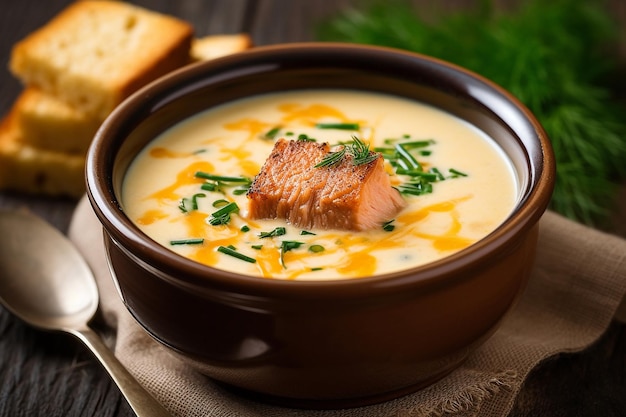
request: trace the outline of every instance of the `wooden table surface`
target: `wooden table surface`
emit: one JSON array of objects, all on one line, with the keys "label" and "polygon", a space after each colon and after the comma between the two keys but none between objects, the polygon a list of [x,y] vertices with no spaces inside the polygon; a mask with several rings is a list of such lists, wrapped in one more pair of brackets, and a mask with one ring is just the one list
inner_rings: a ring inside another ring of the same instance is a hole
[{"label": "wooden table surface", "polygon": [[[0,416],[132,416],[132,412],[106,374],[86,350],[69,336],[32,330],[0,307]],[[521,392],[510,416],[626,416],[626,326],[615,322],[598,343],[583,353],[564,355],[546,362],[534,370]],[[185,19],[193,23],[198,35],[248,32],[256,45],[314,40],[314,28],[317,22],[346,7],[364,3],[356,0],[176,0],[140,0],[133,3]],[[5,114],[22,88],[6,69],[11,49],[15,42],[43,24],[68,4],[70,0],[11,0],[0,5],[0,50],[2,65],[0,69],[0,113]],[[29,208],[63,231],[67,231],[76,200],[19,195],[0,191],[0,208]],[[455,7],[468,1],[445,1],[442,7]]]}]

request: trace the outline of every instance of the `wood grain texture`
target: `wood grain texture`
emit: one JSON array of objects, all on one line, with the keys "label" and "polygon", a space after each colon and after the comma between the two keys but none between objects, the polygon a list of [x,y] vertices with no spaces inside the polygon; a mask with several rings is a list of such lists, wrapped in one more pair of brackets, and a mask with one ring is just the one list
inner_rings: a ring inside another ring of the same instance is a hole
[{"label": "wood grain texture", "polygon": [[[97,416],[126,417],[134,415],[109,378],[87,351],[69,336],[42,332],[29,328],[0,307],[0,416],[20,417],[41,416]],[[518,398],[510,417],[543,416],[585,417],[590,416],[626,416],[626,326],[614,322],[607,333],[596,345],[581,354],[567,354],[550,360],[533,371]],[[315,40],[315,26],[335,12],[364,3],[357,0],[136,0],[132,3],[188,20],[194,24],[198,36],[213,34],[248,32],[256,45]],[[2,3],[0,17],[0,57],[3,64],[0,70],[0,113],[5,114],[23,86],[8,73],[7,66],[12,45],[48,20],[68,4],[70,0],[19,0]],[[20,195],[15,193],[0,193],[0,209],[28,208],[44,218],[63,231],[67,231],[76,202],[72,200]],[[477,0],[447,0],[439,2],[414,1],[424,13],[436,14],[448,10],[471,7]],[[615,16],[626,22],[626,9],[623,0],[610,0]],[[622,26],[623,40],[620,49],[624,55],[626,41],[626,23]],[[516,1],[499,0],[500,7],[512,7]],[[625,222],[615,230],[626,231],[626,218],[622,215],[615,218]]]}]

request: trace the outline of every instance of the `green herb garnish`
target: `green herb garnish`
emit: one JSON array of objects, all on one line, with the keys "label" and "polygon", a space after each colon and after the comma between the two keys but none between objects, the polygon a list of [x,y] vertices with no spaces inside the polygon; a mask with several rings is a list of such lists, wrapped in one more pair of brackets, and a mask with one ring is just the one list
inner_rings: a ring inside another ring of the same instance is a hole
[{"label": "green herb garnish", "polygon": [[222,192],[222,186],[239,186],[233,192],[234,195],[239,195],[247,192],[252,182],[250,178],[243,176],[229,176],[217,175],[199,171],[198,171],[193,175],[197,178],[208,180],[200,186],[202,190],[214,192]]},{"label": "green herb garnish", "polygon": [[306,134],[302,133],[304,134],[299,134],[297,140],[303,142],[316,142],[316,139],[311,137]]},{"label": "green herb garnish", "polygon": [[241,253],[230,247],[220,246],[216,250],[220,252],[231,256],[249,263],[256,263],[256,259],[252,258]]},{"label": "green herb garnish", "polygon": [[465,177],[469,176],[467,174],[452,168],[448,171],[453,175],[450,177],[454,178],[459,177]]},{"label": "green herb garnish", "polygon": [[192,198],[182,198],[178,207],[182,211],[180,212],[186,213],[190,211],[193,211],[198,209],[198,204],[197,199],[202,197],[206,197],[207,196],[203,193],[197,193],[192,196]]},{"label": "green herb garnish", "polygon": [[269,232],[261,232],[259,235],[260,238],[265,238],[281,236],[286,234],[286,228],[284,227],[276,227],[276,228]]},{"label": "green herb garnish", "polygon": [[229,223],[231,219],[231,214],[239,212],[239,208],[235,201],[227,204],[218,210],[212,213],[207,219],[207,223],[214,226],[219,225],[224,225]]},{"label": "green herb garnish", "polygon": [[280,126],[275,126],[263,135],[262,137],[266,139],[275,139],[275,138],[280,131],[282,127]]},{"label": "green herb garnish", "polygon": [[215,200],[212,204],[212,206],[216,208],[223,207],[229,204],[230,203],[228,200],[222,199],[217,199],[219,200]]},{"label": "green herb garnish", "polygon": [[409,169],[418,170],[422,170],[422,166],[415,158],[411,153],[408,148],[405,147],[404,144],[399,143],[395,145],[395,149],[399,157],[405,164],[404,166]]},{"label": "green herb garnish", "polygon": [[368,145],[355,136],[352,136],[352,143],[348,145],[344,145],[336,151],[330,152],[325,155],[320,162],[313,167],[317,168],[328,167],[339,164],[344,158],[348,154],[352,155],[353,159],[353,165],[357,166],[367,164],[377,159],[379,153],[371,152]]},{"label": "green herb garnish", "polygon": [[347,149],[345,146],[339,149],[339,150],[327,153],[322,159],[322,160],[313,167],[317,168],[328,167],[333,166],[341,162],[345,156],[347,151]]},{"label": "green herb garnish", "polygon": [[289,251],[299,248],[300,246],[304,244],[303,242],[293,241],[283,241],[280,248],[280,262],[281,266],[286,269],[286,266],[284,260],[284,254]]},{"label": "green herb garnish", "polygon": [[361,126],[357,123],[317,123],[315,127],[321,129],[329,129],[350,130],[359,130]]},{"label": "green herb garnish", "polygon": [[383,223],[382,227],[384,231],[390,232],[394,230],[395,229],[395,225],[391,224],[394,222],[394,219],[393,219]]},{"label": "green herb garnish", "polygon": [[318,244],[314,244],[314,245],[309,246],[308,250],[311,252],[315,253],[319,253],[324,251],[325,250],[324,246]]},{"label": "green herb garnish", "polygon": [[203,238],[190,238],[186,239],[173,240],[169,241],[170,245],[196,245],[201,244],[205,241],[204,240]]},{"label": "green herb garnish", "polygon": [[226,183],[249,183],[251,182],[250,178],[242,176],[228,176],[216,175],[200,171],[199,171],[194,174],[195,177],[204,179]]},{"label": "green herb garnish", "polygon": [[357,137],[352,135],[353,143],[350,148],[351,152],[353,156],[353,164],[358,166],[367,164],[377,159],[378,158],[378,154],[370,151],[369,146]]}]

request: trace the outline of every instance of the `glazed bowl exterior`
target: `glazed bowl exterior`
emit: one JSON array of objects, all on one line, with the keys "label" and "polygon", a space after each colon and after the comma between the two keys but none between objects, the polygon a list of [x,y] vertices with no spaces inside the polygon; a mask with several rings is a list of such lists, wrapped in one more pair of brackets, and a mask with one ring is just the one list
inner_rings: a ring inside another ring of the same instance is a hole
[{"label": "glazed bowl exterior", "polygon": [[[216,381],[260,398],[292,406],[326,408],[362,405],[394,398],[429,385],[455,368],[494,331],[522,293],[531,270],[537,242],[538,222],[548,205],[554,183],[554,159],[547,135],[530,112],[507,92],[476,74],[433,58],[386,48],[340,44],[313,43],[269,46],[190,66],[164,77],[129,98],[103,124],[90,149],[87,162],[88,197],[104,229],[107,254],[120,295],[131,314],[150,335],[177,356]],[[464,250],[436,262],[397,273],[346,280],[300,282],[244,276],[205,266],[177,255],[146,236],[125,215],[120,195],[126,169],[140,150],[165,129],[201,111],[226,102],[262,93],[314,88],[342,88],[387,93],[425,102],[462,118],[489,134],[511,159],[520,183],[517,206],[505,222],[488,236]]]}]

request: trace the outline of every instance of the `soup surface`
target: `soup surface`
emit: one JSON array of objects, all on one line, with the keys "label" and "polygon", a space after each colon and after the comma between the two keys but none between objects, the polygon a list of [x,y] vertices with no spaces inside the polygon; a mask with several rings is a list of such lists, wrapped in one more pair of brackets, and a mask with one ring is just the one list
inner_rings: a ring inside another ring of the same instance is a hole
[{"label": "soup surface", "polygon": [[[457,252],[489,234],[510,214],[516,202],[518,185],[511,163],[491,138],[473,126],[447,113],[419,102],[382,94],[341,90],[308,90],[263,95],[232,102],[196,115],[167,130],[147,146],[132,163],[125,177],[122,199],[124,211],[146,234],[164,246],[195,261],[225,270],[267,278],[313,280],[354,278],[388,273],[418,266]],[[353,143],[353,136],[383,154],[392,185],[399,190],[407,204],[396,216],[374,229],[360,232],[336,230],[304,230],[277,219],[255,220],[248,218],[247,188],[258,173],[279,138],[324,142],[334,145]]]}]

